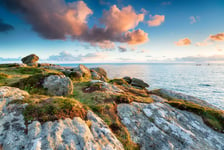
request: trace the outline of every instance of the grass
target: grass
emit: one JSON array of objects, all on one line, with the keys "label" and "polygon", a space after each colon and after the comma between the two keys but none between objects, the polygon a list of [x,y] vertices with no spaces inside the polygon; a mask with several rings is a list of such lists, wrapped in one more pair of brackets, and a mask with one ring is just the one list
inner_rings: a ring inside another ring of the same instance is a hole
[{"label": "grass", "polygon": [[159,96],[164,98],[168,100],[169,101],[165,102],[172,106],[181,110],[185,110],[196,114],[202,117],[204,123],[213,129],[219,132],[224,133],[224,111],[215,109],[208,107],[202,106],[193,102],[185,100],[177,99],[175,99],[164,94],[162,94],[159,90],[155,90],[151,92],[151,93]]},{"label": "grass", "polygon": [[114,84],[119,85],[128,85],[127,81],[126,81],[123,79],[113,79],[108,82]]},{"label": "grass", "polygon": [[9,78],[9,75],[5,73],[0,73],[0,80],[3,79]]},{"label": "grass", "polygon": [[[26,78],[28,78],[30,76],[39,74],[43,74],[56,73],[54,74],[60,73],[59,71],[55,70],[45,69],[41,68],[25,67],[16,67],[12,66],[14,67],[0,67],[0,73],[2,76],[0,75],[0,86],[5,86],[3,85],[10,86],[14,83],[19,82],[19,80]],[[4,64],[4,66],[10,65],[11,64]],[[5,75],[7,75],[7,79],[6,77]]]},{"label": "grass", "polygon": [[11,84],[11,86],[20,88],[21,89],[26,91],[31,94],[46,94],[46,90],[44,89],[42,85],[44,81],[45,78],[51,75],[59,75],[63,73],[49,73],[47,74],[36,74],[32,76],[30,76],[27,78],[20,79],[18,82],[14,83]]},{"label": "grass", "polygon": [[100,117],[104,120],[113,132],[123,145],[126,150],[138,150],[141,148],[136,143],[132,142],[130,135],[126,127],[121,123],[119,118],[116,112],[116,104],[100,104],[98,105],[93,107],[92,110]]},{"label": "grass", "polygon": [[175,107],[181,110],[185,110],[191,112],[192,112],[202,117],[204,123],[213,129],[219,132],[220,132],[224,133],[224,111],[212,109],[212,108],[201,106],[192,102],[184,100],[169,100],[167,103],[174,107]]},{"label": "grass", "polygon": [[152,102],[152,99],[149,97],[131,96],[133,95],[130,96],[123,94],[114,95],[108,94],[105,92],[100,91],[96,91],[88,93],[85,93],[81,90],[83,89],[91,86],[90,82],[76,82],[78,83],[74,83],[74,92],[72,97],[76,99],[82,103],[82,104],[86,105],[95,113],[105,121],[111,129],[116,136],[121,142],[124,146],[126,150],[133,150],[140,149],[138,145],[132,142],[130,135],[127,129],[121,122],[117,114],[116,109],[117,104],[122,103],[130,103],[133,101],[140,101],[141,98],[143,98],[145,103],[146,102]]},{"label": "grass", "polygon": [[0,68],[4,68],[13,67],[19,67],[19,64],[13,63],[9,64],[0,64]]},{"label": "grass", "polygon": [[44,96],[40,99],[36,100],[34,98],[35,96],[21,100],[15,100],[11,102],[10,103],[10,104],[14,103],[19,104],[28,103],[28,104],[23,111],[24,118],[26,122],[27,123],[36,120],[41,122],[42,123],[49,121],[52,121],[60,119],[70,118],[79,117],[85,120],[86,118],[87,111],[86,110],[87,108],[85,107],[79,102],[72,98],[54,97],[50,97],[46,98],[46,96]]}]

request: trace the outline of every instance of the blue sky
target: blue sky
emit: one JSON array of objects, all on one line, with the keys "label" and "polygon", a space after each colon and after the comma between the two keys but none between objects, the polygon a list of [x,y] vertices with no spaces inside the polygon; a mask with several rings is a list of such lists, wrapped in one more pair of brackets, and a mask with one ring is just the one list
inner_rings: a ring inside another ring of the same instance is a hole
[{"label": "blue sky", "polygon": [[[66,0],[50,0],[47,2],[43,0],[36,2],[33,0],[21,0],[19,3],[12,0],[0,0],[0,48],[2,60],[8,60],[5,58],[15,58],[22,57],[31,53],[37,54],[41,59],[51,61],[65,61],[74,62],[78,61],[83,62],[147,62],[166,61],[166,62],[178,60],[195,57],[201,58],[223,57],[224,49],[224,1],[220,0],[140,0],[86,0],[82,1]],[[103,31],[94,33],[94,26]],[[119,15],[112,15],[118,11]],[[84,16],[79,16],[76,14],[84,14]],[[68,16],[70,11],[72,16]],[[49,31],[53,28],[56,30]],[[95,40],[99,35],[99,39]]]}]

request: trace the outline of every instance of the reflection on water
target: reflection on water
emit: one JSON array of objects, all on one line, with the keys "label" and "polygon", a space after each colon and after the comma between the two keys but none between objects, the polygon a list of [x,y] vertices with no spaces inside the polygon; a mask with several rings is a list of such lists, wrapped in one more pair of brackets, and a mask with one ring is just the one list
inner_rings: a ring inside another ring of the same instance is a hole
[{"label": "reflection on water", "polygon": [[[150,89],[163,88],[173,90],[194,96],[204,100],[217,106],[224,109],[224,65],[200,65],[200,66],[193,64],[168,64],[170,65],[164,64],[85,64],[89,67],[103,67],[107,71],[110,78],[118,78],[126,76],[134,77],[143,79],[145,81],[150,84]],[[73,65],[65,65],[68,66],[76,66],[75,64]]]}]

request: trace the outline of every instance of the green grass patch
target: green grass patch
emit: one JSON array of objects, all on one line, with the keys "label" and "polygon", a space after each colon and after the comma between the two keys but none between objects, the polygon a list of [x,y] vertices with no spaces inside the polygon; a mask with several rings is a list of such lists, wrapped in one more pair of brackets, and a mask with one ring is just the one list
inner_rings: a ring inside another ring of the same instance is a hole
[{"label": "green grass patch", "polygon": [[[70,98],[54,97],[53,98],[49,98],[38,102],[33,102],[29,100],[26,100],[22,102],[27,103],[28,101],[28,105],[23,111],[24,118],[27,124],[29,121],[33,121],[36,120],[41,122],[42,123],[49,121],[52,121],[60,119],[70,118],[79,117],[85,120],[87,112],[85,107],[83,107],[83,105],[74,99]],[[17,100],[16,103],[18,103],[19,102]],[[23,103],[21,102],[20,102],[19,103]]]},{"label": "green grass patch", "polygon": [[38,74],[31,76],[30,76],[27,78],[20,79],[18,82],[14,83],[11,84],[11,86],[19,88],[26,91],[31,94],[41,94],[46,95],[46,91],[43,87],[42,85],[44,81],[45,78],[51,75],[60,75],[63,73],[49,73],[47,74]]}]

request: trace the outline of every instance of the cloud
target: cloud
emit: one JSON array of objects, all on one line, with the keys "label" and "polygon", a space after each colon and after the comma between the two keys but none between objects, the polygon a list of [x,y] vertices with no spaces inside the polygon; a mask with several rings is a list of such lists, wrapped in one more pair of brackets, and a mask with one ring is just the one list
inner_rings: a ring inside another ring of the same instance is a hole
[{"label": "cloud", "polygon": [[115,49],[115,44],[112,42],[108,40],[104,40],[106,41],[95,43],[94,42],[90,44],[93,46],[97,46],[101,48],[102,49],[111,50]]},{"label": "cloud", "polygon": [[139,29],[137,30],[133,30],[132,32],[128,32],[125,34],[124,41],[128,43],[129,44],[133,44],[131,45],[137,44],[144,43],[148,41],[149,40],[148,38],[148,34],[143,31],[144,30]]},{"label": "cloud", "polygon": [[48,56],[50,57],[46,60],[48,61],[67,62],[82,61],[87,61],[98,60],[102,60],[102,59],[107,57],[107,54],[102,52],[92,53],[88,53],[83,55],[79,55],[75,56],[70,53],[66,51],[62,51],[64,52],[60,52],[58,55],[54,55]]},{"label": "cloud", "polygon": [[103,16],[101,19],[101,22],[106,25],[106,30],[109,30],[120,33],[123,32],[125,32],[136,27],[139,23],[140,22],[144,20],[144,14],[136,14],[134,10],[130,5],[126,7],[124,7],[120,10],[116,5],[113,5],[110,9],[109,11],[104,11]]},{"label": "cloud", "polygon": [[[86,42],[88,42],[94,45],[104,48],[104,47],[108,48],[109,44],[112,45],[111,42],[119,42],[131,44],[140,44],[145,42],[149,37],[144,37],[148,34],[139,29],[137,30],[133,30],[138,24],[144,20],[144,14],[137,14],[134,9],[130,6],[124,7],[120,9],[115,5],[111,6],[109,10],[103,12],[103,16],[99,19],[101,24],[100,27],[96,26],[96,25],[89,29],[87,22],[88,16],[92,15],[93,11],[87,6],[85,2],[81,1],[66,3],[65,0],[28,0],[21,0],[17,1],[13,0],[2,0],[2,3],[10,10],[14,12],[22,14],[23,18],[31,25],[33,30],[35,31],[41,36],[47,39],[54,39],[65,40],[69,38]],[[140,36],[139,38],[135,37],[136,35]]]},{"label": "cloud", "polygon": [[9,9],[16,13],[18,12],[22,14],[26,21],[30,24],[31,24],[33,30],[40,34],[43,37],[49,39],[66,39],[66,36],[76,36],[80,35],[87,29],[86,20],[88,16],[89,15],[93,13],[91,9],[88,8],[86,4],[82,1],[79,1],[66,4],[64,0],[21,0],[17,1],[13,0],[2,0],[3,4]]},{"label": "cloud", "polygon": [[6,31],[14,30],[14,27],[11,25],[6,23],[5,24],[1,18],[0,20],[0,32],[8,32]]},{"label": "cloud", "polygon": [[82,58],[80,59],[83,61],[96,61],[103,60],[103,59],[108,57],[107,53],[103,52],[98,52],[94,53],[90,53],[83,55],[78,56]]},{"label": "cloud", "polygon": [[213,44],[211,43],[206,40],[202,42],[198,42],[194,45],[201,47],[199,46],[207,46]]},{"label": "cloud", "polygon": [[197,22],[198,20],[199,22],[200,17],[198,16],[191,16],[189,17],[190,21],[190,24],[193,24]]},{"label": "cloud", "polygon": [[118,50],[121,52],[127,52],[128,51],[126,47],[120,46],[119,45]]},{"label": "cloud", "polygon": [[217,33],[219,34],[211,35],[209,36],[210,40],[215,41],[224,41],[224,33]]},{"label": "cloud", "polygon": [[183,38],[185,39],[181,39],[177,42],[174,43],[178,46],[186,46],[191,44],[191,40],[188,38]]},{"label": "cloud", "polygon": [[210,56],[191,56],[179,58],[176,58],[175,61],[181,62],[179,61],[188,62],[211,62],[224,61],[224,55],[214,55]]},{"label": "cloud", "polygon": [[140,12],[141,11],[145,16],[149,11],[145,10],[147,9],[141,8]]},{"label": "cloud", "polygon": [[148,21],[148,25],[152,27],[159,26],[165,21],[165,16],[163,15],[153,15],[155,16],[150,15],[150,20]]},{"label": "cloud", "polygon": [[50,57],[46,60],[53,61],[79,61],[82,59],[80,57],[74,56],[68,52],[64,51],[62,52],[61,52],[57,55],[55,55],[49,56]]}]

